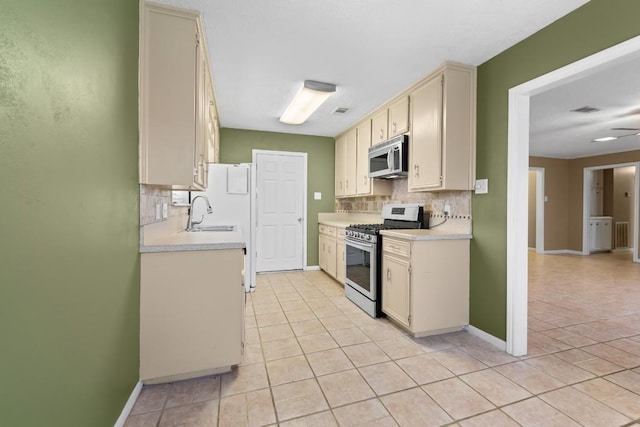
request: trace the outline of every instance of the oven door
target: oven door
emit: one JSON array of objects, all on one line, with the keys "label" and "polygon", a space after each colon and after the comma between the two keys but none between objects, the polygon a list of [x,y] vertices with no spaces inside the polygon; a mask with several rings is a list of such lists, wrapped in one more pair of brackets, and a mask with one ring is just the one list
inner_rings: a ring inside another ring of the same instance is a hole
[{"label": "oven door", "polygon": [[377,298],[376,291],[376,271],[377,267],[376,254],[376,243],[364,243],[345,238],[346,284],[350,286],[374,302]]}]

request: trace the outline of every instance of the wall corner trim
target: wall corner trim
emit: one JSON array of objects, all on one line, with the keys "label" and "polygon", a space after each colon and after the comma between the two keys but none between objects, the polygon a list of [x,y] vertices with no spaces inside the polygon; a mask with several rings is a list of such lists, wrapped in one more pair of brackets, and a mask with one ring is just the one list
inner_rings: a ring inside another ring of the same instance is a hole
[{"label": "wall corner trim", "polygon": [[469,333],[496,347],[502,351],[506,351],[507,346],[506,342],[482,330],[471,325],[467,325],[464,329]]},{"label": "wall corner trim", "polygon": [[143,385],[142,381],[140,379],[135,386],[120,415],[116,422],[115,421],[114,427],[124,427],[127,419],[137,399],[141,392]]},{"label": "wall corner trim", "polygon": [[306,266],[304,270],[307,271],[319,271],[320,269],[321,268],[317,265],[315,266]]}]

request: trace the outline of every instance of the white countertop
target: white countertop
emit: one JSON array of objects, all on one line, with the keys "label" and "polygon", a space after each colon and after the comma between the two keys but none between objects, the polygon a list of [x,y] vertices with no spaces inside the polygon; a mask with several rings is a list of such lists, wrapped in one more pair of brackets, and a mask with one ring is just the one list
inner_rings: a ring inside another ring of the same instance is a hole
[{"label": "white countertop", "polygon": [[215,250],[232,249],[242,249],[246,247],[245,241],[241,232],[237,231],[217,231],[213,232],[209,231],[188,232],[181,229],[176,229],[174,225],[167,221],[159,223],[151,224],[141,227],[140,246],[140,253],[187,251]]},{"label": "white countertop", "polygon": [[472,239],[472,234],[467,234],[453,233],[450,231],[434,229],[405,229],[401,230],[381,230],[380,233],[384,236],[394,237],[401,239],[418,241],[425,240],[439,240],[462,239]]}]

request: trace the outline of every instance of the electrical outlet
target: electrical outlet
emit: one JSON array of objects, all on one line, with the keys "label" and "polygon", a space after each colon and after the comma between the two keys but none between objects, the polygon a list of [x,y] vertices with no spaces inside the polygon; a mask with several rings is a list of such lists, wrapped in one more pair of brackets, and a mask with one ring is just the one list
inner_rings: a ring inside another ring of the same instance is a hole
[{"label": "electrical outlet", "polygon": [[321,192],[314,192],[314,200],[320,200],[322,199],[322,195]]},{"label": "electrical outlet", "polygon": [[475,181],[475,194],[487,194],[488,192],[488,179],[480,179]]},{"label": "electrical outlet", "polygon": [[449,217],[451,214],[451,206],[449,204],[445,204],[444,207],[444,215],[445,217]]}]

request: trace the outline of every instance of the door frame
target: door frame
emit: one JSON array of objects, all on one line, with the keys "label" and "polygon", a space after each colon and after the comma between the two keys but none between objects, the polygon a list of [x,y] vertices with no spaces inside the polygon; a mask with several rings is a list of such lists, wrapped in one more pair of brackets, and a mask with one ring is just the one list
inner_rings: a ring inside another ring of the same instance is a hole
[{"label": "door frame", "polygon": [[545,250],[544,247],[544,228],[545,220],[544,216],[545,206],[545,169],[542,167],[529,167],[529,171],[535,172],[536,181],[536,227],[535,250],[536,253],[543,254]]},{"label": "door frame", "polygon": [[[259,154],[274,155],[282,155],[295,157],[299,157],[303,159],[303,178],[304,182],[302,188],[303,217],[302,247],[303,252],[301,269],[305,271],[308,269],[307,262],[307,238],[308,232],[307,209],[308,199],[307,201],[308,175],[308,153],[304,152],[277,151],[273,150],[252,149],[252,163],[254,164],[255,176],[254,194],[252,196],[253,213],[256,220],[254,244],[257,250],[257,240],[258,220],[257,187],[259,171],[257,167],[257,158]],[[257,255],[256,257],[256,265],[257,263]]]},{"label": "door frame", "polygon": [[628,40],[509,89],[508,97],[507,184],[507,270],[506,274],[507,296],[507,334],[506,338],[507,352],[516,356],[527,354],[528,278],[527,251],[528,214],[529,126],[530,97],[561,85],[603,70],[609,66],[633,57],[637,57],[640,52],[640,35]]},{"label": "door frame", "polygon": [[583,235],[582,244],[582,255],[590,255],[589,246],[589,224],[591,201],[591,193],[590,188],[592,180],[592,173],[596,170],[613,169],[625,167],[635,167],[634,191],[635,203],[633,207],[634,211],[633,218],[634,235],[629,238],[634,239],[633,246],[633,258],[634,262],[638,262],[638,227],[639,213],[638,198],[640,194],[640,189],[638,184],[640,172],[640,162],[627,162],[617,164],[605,165],[601,165],[590,167],[585,167],[583,173],[583,226],[582,231]]}]

